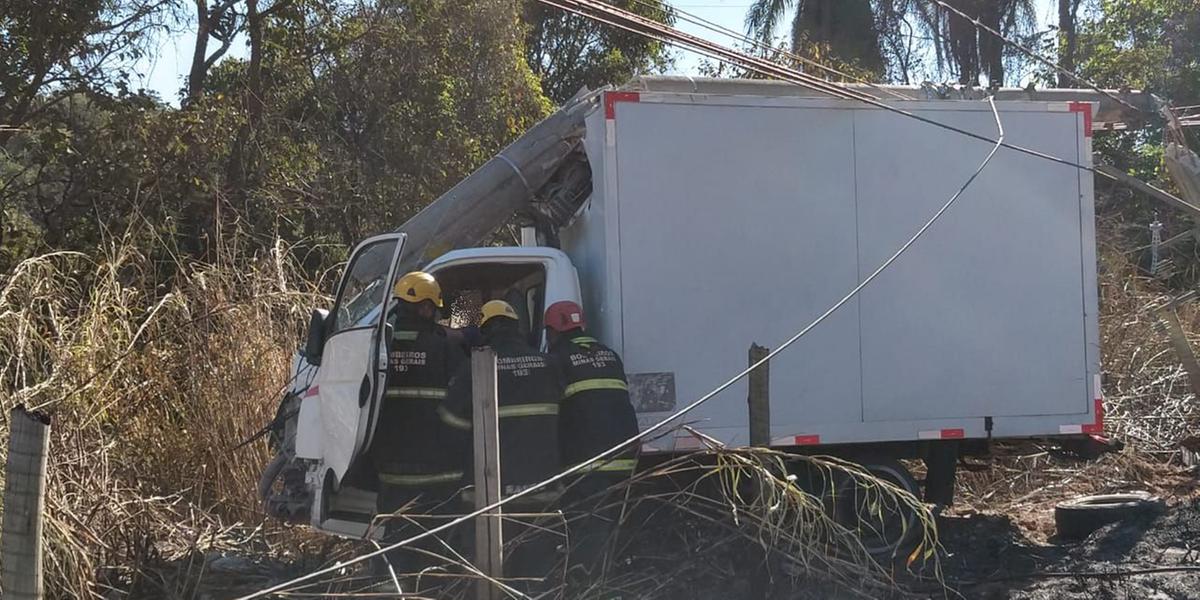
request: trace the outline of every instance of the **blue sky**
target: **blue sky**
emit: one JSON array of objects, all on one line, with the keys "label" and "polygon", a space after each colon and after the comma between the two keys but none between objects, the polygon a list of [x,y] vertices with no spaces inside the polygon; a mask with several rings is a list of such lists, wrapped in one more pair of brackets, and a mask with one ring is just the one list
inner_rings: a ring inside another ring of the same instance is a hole
[{"label": "blue sky", "polygon": [[[164,100],[178,104],[178,91],[182,86],[189,67],[195,30],[182,26],[177,31],[161,37],[152,49],[151,56],[139,61],[135,67],[135,84],[157,92]],[[752,0],[677,0],[670,3],[680,10],[736,31],[743,31],[744,15]],[[695,74],[700,64],[701,58],[690,52],[676,50],[674,71],[679,74]],[[676,26],[689,33],[726,45],[732,45],[734,40],[680,19]],[[1056,20],[1054,5],[1051,0],[1037,0],[1040,21],[1045,25]],[[227,56],[244,58],[247,53],[244,39],[235,41]],[[194,15],[187,15],[187,24],[193,23]]]}]

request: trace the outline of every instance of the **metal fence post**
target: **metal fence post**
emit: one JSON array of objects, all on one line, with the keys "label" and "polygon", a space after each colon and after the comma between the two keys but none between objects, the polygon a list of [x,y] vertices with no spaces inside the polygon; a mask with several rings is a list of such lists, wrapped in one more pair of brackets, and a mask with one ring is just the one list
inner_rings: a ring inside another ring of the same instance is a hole
[{"label": "metal fence post", "polygon": [[42,522],[46,481],[45,475],[49,445],[49,417],[41,413],[26,411],[21,405],[11,410],[9,419],[10,435],[5,475],[4,506],[0,544],[0,584],[5,598],[11,600],[40,600],[44,597],[41,547],[43,527]]},{"label": "metal fence post", "polygon": [[[489,347],[473,350],[471,358],[474,452],[474,478],[476,511],[500,501],[500,478],[497,409],[498,396],[497,381],[497,361],[495,352]],[[502,577],[503,545],[501,522],[501,509],[497,508],[475,519],[476,546],[475,551],[476,565],[482,573],[494,579]],[[498,591],[492,583],[486,580],[479,580],[477,588],[476,600],[492,600]]]},{"label": "metal fence post", "polygon": [[[750,445],[757,447],[766,447],[770,445],[769,368],[769,361],[751,372],[748,377],[749,392],[748,397],[749,413]],[[769,350],[756,344],[752,344],[749,350],[749,365],[753,365],[762,360],[769,354]]]}]

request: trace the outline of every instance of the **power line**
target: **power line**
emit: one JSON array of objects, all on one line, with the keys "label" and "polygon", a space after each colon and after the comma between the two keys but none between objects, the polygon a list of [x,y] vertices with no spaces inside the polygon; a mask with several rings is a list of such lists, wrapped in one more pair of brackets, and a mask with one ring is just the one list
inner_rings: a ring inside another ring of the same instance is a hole
[{"label": "power line", "polygon": [[[680,45],[700,54],[742,66],[754,72],[804,86],[843,99],[854,100],[940,128],[991,144],[996,140],[928,118],[882,102],[873,96],[815,76],[792,69],[769,60],[752,56],[691,35],[634,13],[592,0],[537,0],[545,4],[669,44]],[[1098,172],[1092,167],[1025,147],[1003,142],[1003,147],[1036,157],[1087,171]]]},{"label": "power line", "polygon": [[554,484],[590,466],[612,458],[616,454],[662,428],[715,397],[763,365],[801,339],[857,295],[895,262],[931,228],[957,201],[987,166],[1003,144],[1004,130],[994,99],[989,97],[988,101],[998,130],[998,138],[989,153],[962,185],[911,237],[865,279],[808,325],[756,362],[693,402],[628,439],[591,458],[502,500],[406,539],[314,572],[242,597],[237,600],[252,600],[290,587],[317,577],[335,572],[352,564],[368,560],[448,529]]},{"label": "power line", "polygon": [[1095,169],[1034,150],[1005,143],[1003,126],[993,97],[987,98],[999,132],[996,140],[923,117],[883,103],[874,97],[766,60],[735,51],[626,11],[588,0],[537,0],[544,4],[666,43],[694,45],[692,50],[722,60],[726,60],[763,74],[798,83],[843,99],[854,100],[993,144],[992,148],[978,167],[964,183],[916,233],[874,271],[840,300],[809,324],[764,357],[695,401],[625,441],[591,458],[502,500],[404,540],[337,564],[242,597],[237,600],[252,600],[386,553],[465,522],[560,481],[590,466],[603,461],[688,413],[724,391],[801,339],[855,296],[888,268],[927,232],[963,194],[990,162],[1001,147],[1007,148],[1084,170],[1099,172]]},{"label": "power line", "polygon": [[[763,41],[752,38],[747,35],[683,10],[678,9],[680,5],[670,5],[675,13],[681,16],[685,22],[691,23],[709,31],[729,36],[736,40],[750,44],[756,48],[778,53],[783,56],[814,67],[843,78],[853,80],[870,87],[875,90],[890,94],[900,99],[909,99],[902,94],[879,86],[863,78],[855,76],[794,52],[774,47]],[[649,8],[658,8],[645,0],[634,0],[635,3]]]},{"label": "power line", "polygon": [[994,36],[1003,42],[1017,49],[1024,54],[1037,61],[1105,96],[1120,104],[1137,112],[1146,113],[1143,109],[1136,107],[1108,91],[1099,87],[1090,81],[1035,52],[1020,43],[1005,36],[1000,32],[984,24],[977,18],[971,16],[941,0],[928,0],[938,6],[974,24],[977,29],[982,30]]}]

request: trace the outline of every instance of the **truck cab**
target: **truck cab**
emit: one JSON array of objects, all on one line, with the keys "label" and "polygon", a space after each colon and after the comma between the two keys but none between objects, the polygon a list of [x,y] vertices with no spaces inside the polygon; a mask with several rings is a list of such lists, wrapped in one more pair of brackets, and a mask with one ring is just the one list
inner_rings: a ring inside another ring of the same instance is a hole
[{"label": "truck cab", "polygon": [[[315,311],[306,347],[297,357],[293,371],[292,402],[298,404],[294,435],[279,454],[291,457],[286,468],[292,471],[280,492],[266,474],[260,490],[270,511],[272,495],[292,498],[290,520],[306,521],[321,531],[350,537],[374,537],[379,530],[370,526],[376,512],[376,474],[368,454],[373,439],[389,433],[376,430],[386,379],[389,327],[385,316],[396,301],[390,291],[401,274],[399,266],[405,240],[404,234],[388,234],[370,238],[355,248],[345,269],[331,312]],[[442,324],[455,330],[476,325],[479,306],[492,299],[509,301],[520,316],[520,327],[532,345],[543,347],[546,341],[542,321],[546,305],[563,300],[581,301],[576,269],[563,251],[546,247],[491,247],[453,250],[432,261],[423,269],[438,278],[445,302]]]}]

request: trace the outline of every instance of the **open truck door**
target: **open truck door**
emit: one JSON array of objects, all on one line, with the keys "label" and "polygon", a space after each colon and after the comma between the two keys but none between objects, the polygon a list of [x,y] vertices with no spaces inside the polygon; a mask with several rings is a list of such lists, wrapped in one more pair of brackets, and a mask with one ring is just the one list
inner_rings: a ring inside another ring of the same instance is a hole
[{"label": "open truck door", "polygon": [[374,431],[387,368],[386,315],[405,234],[395,233],[368,238],[354,249],[340,283],[334,308],[326,319],[318,360],[319,369],[305,399],[308,406],[302,407],[298,452],[299,456],[319,459],[324,468],[321,474],[320,491],[326,494],[340,488],[357,459],[369,447]]}]

